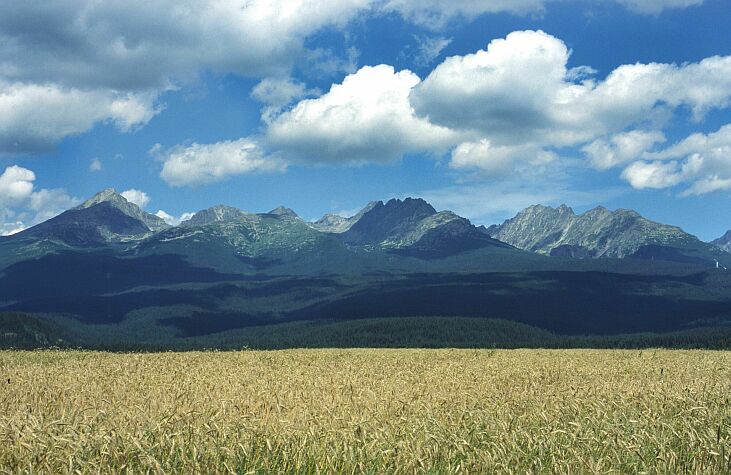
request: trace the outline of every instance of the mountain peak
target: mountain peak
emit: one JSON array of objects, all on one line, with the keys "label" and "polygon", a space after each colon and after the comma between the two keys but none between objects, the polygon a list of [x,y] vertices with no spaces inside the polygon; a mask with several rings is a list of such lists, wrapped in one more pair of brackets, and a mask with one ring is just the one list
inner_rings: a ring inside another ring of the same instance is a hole
[{"label": "mountain peak", "polygon": [[309,223],[309,226],[322,232],[337,233],[337,234],[346,232],[368,212],[378,205],[383,206],[383,202],[379,201],[371,201],[355,215],[347,217],[342,215],[329,213],[313,223]]},{"label": "mountain peak", "polygon": [[353,243],[377,243],[387,240],[392,240],[414,229],[423,219],[437,214],[436,210],[423,199],[405,198],[404,200],[392,199],[384,204],[381,200],[367,207],[368,208],[352,226],[344,234],[346,241]]},{"label": "mountain peak", "polygon": [[100,203],[105,202],[110,202],[114,204],[118,204],[129,203],[121,194],[117,193],[114,188],[107,188],[97,193],[87,200],[80,205],[75,208],[78,209],[85,209]]},{"label": "mountain peak", "polygon": [[113,188],[106,188],[93,196],[74,209],[77,210],[84,210],[103,203],[107,203],[126,215],[142,222],[151,231],[158,231],[170,227],[162,218],[146,212],[135,204],[130,202]]},{"label": "mountain peak", "polygon": [[527,207],[522,211],[518,214],[561,214],[574,215],[575,213],[573,209],[566,204],[562,204],[555,208],[554,207],[541,204],[536,204]]},{"label": "mountain peak", "polygon": [[277,207],[271,210],[266,214],[274,215],[282,217],[299,218],[296,212],[289,208],[280,205]]},{"label": "mountain peak", "polygon": [[713,241],[712,240],[712,244],[728,252],[731,252],[731,230],[729,230],[721,237]]},{"label": "mountain peak", "polygon": [[379,201],[373,208],[382,206],[390,212],[395,212],[404,217],[417,218],[423,218],[431,215],[436,214],[436,210],[427,202],[420,198],[414,198],[408,197],[402,200],[398,199],[390,199],[385,205]]},{"label": "mountain peak", "polygon": [[204,226],[212,223],[234,221],[249,215],[248,213],[237,208],[221,204],[196,212],[189,220],[188,220],[180,224],[186,226]]},{"label": "mountain peak", "polygon": [[489,231],[492,237],[522,249],[547,254],[595,257],[615,257],[620,258],[632,255],[647,246],[672,246],[681,247],[689,243],[693,246],[703,245],[693,236],[689,235],[676,227],[653,222],[643,217],[634,210],[622,209],[611,211],[600,205],[580,215],[574,214],[570,207],[563,205],[556,209],[535,204],[499,226],[491,227]]}]

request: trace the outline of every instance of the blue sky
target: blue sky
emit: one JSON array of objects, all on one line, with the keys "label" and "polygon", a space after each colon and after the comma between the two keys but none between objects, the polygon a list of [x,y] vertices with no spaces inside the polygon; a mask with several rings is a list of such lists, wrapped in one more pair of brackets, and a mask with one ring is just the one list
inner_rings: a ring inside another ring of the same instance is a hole
[{"label": "blue sky", "polygon": [[351,213],[371,200],[410,196],[423,196],[439,209],[451,209],[481,225],[502,221],[529,204],[570,204],[577,212],[596,206],[633,208],[651,219],[678,225],[708,241],[731,229],[731,31],[731,6],[727,0],[458,0],[450,2],[399,0],[307,0],[107,1],[73,0],[53,2],[7,2],[0,7],[0,232],[8,233],[44,220],[104,188],[112,186],[153,213],[163,210],[173,222],[185,214],[223,202],[250,211],[265,211],[283,203],[310,220],[329,212]]}]

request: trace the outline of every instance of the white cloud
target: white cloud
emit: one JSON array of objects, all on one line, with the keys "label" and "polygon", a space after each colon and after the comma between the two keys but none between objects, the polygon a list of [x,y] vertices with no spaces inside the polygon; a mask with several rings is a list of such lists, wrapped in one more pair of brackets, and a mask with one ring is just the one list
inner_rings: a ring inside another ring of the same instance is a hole
[{"label": "white cloud", "polygon": [[[144,125],[161,109],[155,102],[161,93],[194,81],[203,71],[238,74],[249,77],[279,77],[288,75],[295,65],[302,64],[326,73],[354,70],[357,51],[349,47],[345,59],[323,48],[308,49],[305,42],[315,33],[329,27],[344,29],[350,22],[365,15],[398,14],[409,21],[432,28],[440,28],[455,18],[472,19],[484,13],[506,12],[516,14],[540,14],[552,0],[269,0],[104,0],[70,0],[53,2],[20,1],[0,2],[0,113],[0,153],[12,154],[45,151],[67,137],[86,132],[99,122],[109,121],[125,132]],[[666,8],[680,8],[701,3],[701,0],[616,0],[637,12],[654,14]],[[445,47],[446,38],[436,38],[423,49],[425,60]]]},{"label": "white cloud", "polygon": [[29,199],[33,191],[33,183],[36,178],[34,171],[14,165],[7,167],[0,177],[0,204],[7,206],[12,204],[21,202]]},{"label": "white cloud", "polygon": [[97,172],[102,170],[103,168],[102,162],[97,158],[93,159],[92,159],[89,166],[89,170],[93,172]]},{"label": "white cloud", "polygon": [[306,54],[304,42],[309,35],[326,26],[343,26],[370,5],[370,0],[216,0],[164,0],[152,2],[141,0],[72,0],[64,2],[0,2],[0,153],[13,154],[46,151],[65,138],[85,132],[98,122],[109,121],[125,132],[145,124],[161,109],[153,104],[160,93],[195,78],[204,70],[258,77],[285,73]]},{"label": "white cloud", "polygon": [[4,83],[0,77],[0,154],[45,151],[65,137],[79,134],[88,130],[98,121],[110,121],[121,131],[128,131],[148,122],[159,110],[155,103],[155,94],[120,93],[112,90],[95,90],[89,91],[59,86],[51,83],[43,84]]},{"label": "white cloud", "polygon": [[35,224],[51,218],[77,205],[79,200],[68,195],[64,189],[41,189],[31,195],[29,207],[35,214],[30,223]]},{"label": "white cloud", "polygon": [[255,85],[251,93],[251,97],[264,104],[276,106],[284,106],[304,96],[307,87],[301,82],[288,78],[265,78]]},{"label": "white cloud", "polygon": [[731,57],[709,57],[700,62],[681,65],[651,63],[620,66],[609,74],[604,81],[585,80],[580,83],[574,82],[576,69],[567,69],[570,51],[562,41],[541,31],[520,31],[511,33],[504,39],[493,40],[486,49],[473,54],[447,58],[412,92],[411,101],[418,115],[429,118],[432,123],[458,130],[469,130],[486,138],[496,145],[532,144],[539,147],[557,147],[577,145],[648,123],[660,123],[675,109],[687,106],[698,120],[710,109],[727,107],[731,101]]},{"label": "white cloud", "polygon": [[71,197],[62,189],[41,189],[36,191],[33,186],[37,176],[33,171],[19,166],[14,165],[6,168],[0,176],[0,235],[7,235],[14,234],[28,227],[51,218],[77,204],[79,200]]},{"label": "white cloud", "polygon": [[286,169],[286,164],[276,156],[266,155],[255,140],[245,138],[234,141],[229,141],[212,144],[202,144],[194,143],[188,146],[178,146],[163,152],[159,146],[153,147],[150,153],[163,162],[163,168],[160,176],[171,186],[191,186],[211,183],[221,181],[231,176],[254,173],[281,172]]},{"label": "white cloud", "polygon": [[20,221],[7,223],[0,220],[0,236],[10,236],[18,233],[28,228]]},{"label": "white cloud", "polygon": [[195,213],[191,212],[186,212],[177,217],[170,214],[162,210],[158,210],[155,215],[164,220],[168,225],[176,226],[180,224],[181,222],[186,221],[193,217]]},{"label": "white cloud", "polygon": [[125,198],[129,202],[134,204],[141,208],[143,208],[150,202],[150,198],[148,194],[143,191],[135,189],[129,189],[121,193],[121,196]]},{"label": "white cloud", "polygon": [[367,66],[346,77],[341,84],[334,84],[327,93],[318,98],[303,100],[271,122],[267,132],[268,142],[275,148],[280,150],[289,158],[308,162],[338,164],[355,164],[371,161],[384,163],[395,160],[407,152],[428,151],[449,147],[459,136],[446,128],[432,125],[426,120],[415,117],[408,99],[411,89],[420,82],[418,76],[407,70],[396,72],[392,66],[379,65],[374,67]]},{"label": "white cloud", "polygon": [[467,129],[486,136],[500,145],[509,142],[522,142],[541,132],[550,122],[550,106],[563,82],[569,53],[563,42],[542,32],[523,31],[510,33],[505,39],[492,40],[487,49],[470,55],[449,57],[432,71],[422,83],[415,87],[411,95],[411,102],[419,116],[428,117],[431,122],[455,129]]},{"label": "white cloud", "polygon": [[618,134],[613,136],[608,139],[598,139],[582,148],[582,151],[589,157],[591,166],[598,170],[604,170],[641,158],[644,153],[649,151],[656,144],[666,141],[664,134],[658,131],[650,131],[634,130],[627,132]]},{"label": "white cloud", "polygon": [[342,26],[370,6],[371,0],[163,0],[152,2],[141,0],[71,0],[56,3],[13,2],[0,4],[0,45],[1,71],[13,80],[41,83],[50,81],[92,88],[110,88],[120,90],[147,90],[167,87],[171,78],[192,77],[205,69],[257,77],[284,73],[303,54],[306,37],[326,26]]},{"label": "white cloud", "polygon": [[632,163],[622,171],[622,178],[629,182],[631,186],[637,189],[660,189],[674,186],[682,181],[682,177],[680,168],[677,162],[663,162],[659,161],[649,162],[640,161]]},{"label": "white cloud", "polygon": [[519,145],[513,146],[495,146],[485,139],[475,142],[465,142],[458,145],[452,152],[451,156],[450,167],[456,169],[475,169],[480,171],[482,175],[488,177],[505,176],[514,172],[516,165],[527,165],[533,168],[553,161],[558,158],[555,153],[543,150],[530,145],[526,146]]},{"label": "white cloud", "polygon": [[321,92],[314,89],[307,89],[304,83],[288,78],[265,78],[256,85],[252,90],[251,97],[265,105],[261,112],[263,121],[267,123],[271,122],[274,118],[280,114],[287,105],[306,96],[317,95]]},{"label": "white cloud", "polygon": [[683,183],[690,185],[681,194],[686,195],[699,195],[718,191],[731,189],[731,124],[727,124],[715,132],[707,134],[695,133],[678,143],[658,152],[644,154],[645,161],[634,162],[625,169],[622,175],[634,188],[667,188]]}]

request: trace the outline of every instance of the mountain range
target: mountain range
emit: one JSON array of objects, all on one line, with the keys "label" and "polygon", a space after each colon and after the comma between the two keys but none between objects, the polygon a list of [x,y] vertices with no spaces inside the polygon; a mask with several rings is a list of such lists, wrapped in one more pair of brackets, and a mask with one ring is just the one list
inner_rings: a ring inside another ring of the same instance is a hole
[{"label": "mountain range", "polygon": [[493,237],[522,249],[547,255],[592,258],[612,257],[617,258],[635,257],[687,261],[691,260],[711,262],[718,243],[707,244],[678,227],[657,223],[649,220],[632,210],[620,209],[612,211],[600,206],[578,215],[569,206],[563,205],[556,208],[534,204],[502,224],[488,228],[488,233]]},{"label": "mountain range", "polygon": [[731,232],[711,243],[706,243],[677,227],[653,222],[630,210],[619,209],[613,212],[601,206],[578,215],[566,204],[555,208],[539,205],[529,207],[503,223],[486,228],[474,226],[470,221],[449,211],[437,211],[424,200],[411,198],[372,202],[350,218],[329,214],[314,222],[305,222],[293,210],[281,206],[266,213],[251,213],[221,204],[201,211],[174,228],[160,218],[144,211],[111,189],[106,189],[78,206],[38,225],[2,240],[3,251],[0,263],[6,264],[66,249],[82,250],[108,248],[124,254],[143,255],[153,252],[184,255],[209,253],[212,261],[219,261],[212,254],[223,253],[224,257],[255,258],[270,254],[278,256],[316,252],[322,247],[342,253],[379,250],[394,255],[446,256],[484,247],[515,248],[543,255],[579,258],[641,258],[712,265],[715,259],[727,260],[728,256],[717,251],[730,251]]},{"label": "mountain range", "polygon": [[0,311],[25,312],[63,326],[78,341],[101,340],[118,343],[121,337],[138,343],[221,334],[255,326],[306,320],[394,317],[452,316],[501,318],[564,334],[602,334],[635,331],[672,331],[731,320],[730,274],[716,268],[717,260],[724,267],[731,267],[730,234],[712,243],[705,243],[676,227],[653,222],[630,210],[611,211],[600,207],[578,215],[569,207],[532,206],[501,224],[486,228],[448,211],[439,211],[421,198],[372,202],[353,216],[326,215],[313,223],[305,221],[289,208],[279,207],[265,213],[253,213],[221,205],[202,210],[175,227],[134,205],[112,189],[106,189],[75,208],[17,234],[0,238]]}]

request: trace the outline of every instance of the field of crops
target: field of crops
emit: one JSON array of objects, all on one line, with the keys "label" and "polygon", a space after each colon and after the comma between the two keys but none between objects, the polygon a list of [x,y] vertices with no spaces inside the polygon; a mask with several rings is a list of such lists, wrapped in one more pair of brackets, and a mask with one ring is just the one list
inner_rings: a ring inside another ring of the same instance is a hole
[{"label": "field of crops", "polygon": [[0,352],[0,472],[89,473],[103,472],[208,473],[279,473],[283,472],[382,473],[695,473],[731,473],[731,352],[689,351],[509,350],[293,350],[270,352],[257,351],[124,354],[85,352]]}]

